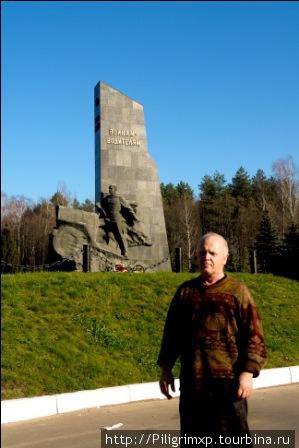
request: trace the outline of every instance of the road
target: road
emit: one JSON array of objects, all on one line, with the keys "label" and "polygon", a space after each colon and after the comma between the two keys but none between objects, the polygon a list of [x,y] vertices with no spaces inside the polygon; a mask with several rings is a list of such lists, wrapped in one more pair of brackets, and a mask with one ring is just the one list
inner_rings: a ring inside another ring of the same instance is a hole
[{"label": "road", "polygon": [[[69,413],[23,422],[4,424],[1,429],[3,448],[100,448],[100,428],[120,423],[124,425],[119,429],[147,429],[164,430],[179,429],[178,399],[171,400],[157,400],[131,403]],[[262,429],[266,430],[277,429],[292,429],[299,430],[299,414],[298,410],[299,396],[299,384],[255,390],[253,396],[249,400],[249,418],[250,428],[255,430]],[[295,446],[299,448],[298,439]]]}]

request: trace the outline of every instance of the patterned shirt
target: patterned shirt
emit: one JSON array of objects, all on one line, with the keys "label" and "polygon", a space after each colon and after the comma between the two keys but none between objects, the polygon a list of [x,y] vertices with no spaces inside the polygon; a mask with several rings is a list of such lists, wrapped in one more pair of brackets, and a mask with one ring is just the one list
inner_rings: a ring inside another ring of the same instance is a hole
[{"label": "patterned shirt", "polygon": [[266,351],[260,317],[252,297],[246,286],[233,278],[226,276],[215,284],[207,286],[203,285],[201,277],[183,283],[178,289],[170,305],[166,319],[161,348],[157,363],[161,366],[172,368],[177,358],[181,358],[181,371],[180,376],[181,388],[199,390],[205,378],[213,379],[236,380],[241,372],[253,372],[253,377],[257,377],[266,360]]}]

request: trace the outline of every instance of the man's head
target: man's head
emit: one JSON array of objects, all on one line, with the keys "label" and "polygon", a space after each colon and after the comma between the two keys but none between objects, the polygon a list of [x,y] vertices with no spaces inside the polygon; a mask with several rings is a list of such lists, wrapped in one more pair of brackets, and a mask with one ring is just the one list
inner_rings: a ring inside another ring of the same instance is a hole
[{"label": "man's head", "polygon": [[109,193],[111,194],[115,194],[117,190],[117,186],[114,184],[110,185],[109,186]]},{"label": "man's head", "polygon": [[202,236],[199,242],[199,261],[201,273],[203,277],[209,278],[216,281],[221,278],[224,273],[224,267],[227,261],[228,255],[228,245],[225,239],[220,235],[216,233],[210,232]]}]

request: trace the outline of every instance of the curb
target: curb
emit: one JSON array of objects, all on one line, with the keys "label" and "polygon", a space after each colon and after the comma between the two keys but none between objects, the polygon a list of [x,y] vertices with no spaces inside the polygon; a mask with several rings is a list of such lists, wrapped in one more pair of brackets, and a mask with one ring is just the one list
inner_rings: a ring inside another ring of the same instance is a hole
[{"label": "curb", "polygon": [[[152,399],[167,399],[160,393],[158,381],[147,383],[135,384],[68,393],[54,395],[29,398],[5,400],[1,402],[1,406],[2,424],[28,420],[91,408],[113,405]],[[291,384],[299,382],[299,366],[288,367],[262,370],[258,378],[253,379],[253,388],[256,389]],[[179,379],[175,380],[176,391],[173,395],[179,397]]]}]

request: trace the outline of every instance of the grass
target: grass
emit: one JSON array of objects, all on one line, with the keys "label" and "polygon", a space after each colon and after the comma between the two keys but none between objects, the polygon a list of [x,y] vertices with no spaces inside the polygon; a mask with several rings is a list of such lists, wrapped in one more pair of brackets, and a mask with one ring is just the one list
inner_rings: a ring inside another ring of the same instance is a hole
[{"label": "grass", "polygon": [[[170,300],[179,284],[195,275],[170,273],[138,274],[104,273],[35,273],[7,275],[3,276],[2,327],[2,399],[34,396],[158,380],[158,370],[156,363],[166,314]],[[251,291],[261,313],[269,355],[267,368],[299,364],[298,335],[298,310],[299,282],[269,275],[233,274],[237,278],[246,282]]]}]

